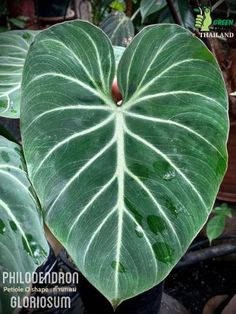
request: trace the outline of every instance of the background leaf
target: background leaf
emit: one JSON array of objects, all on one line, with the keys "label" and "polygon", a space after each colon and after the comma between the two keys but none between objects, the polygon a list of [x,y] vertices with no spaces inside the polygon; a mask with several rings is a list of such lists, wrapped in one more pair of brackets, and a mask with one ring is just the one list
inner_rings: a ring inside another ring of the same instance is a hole
[{"label": "background leaf", "polygon": [[130,43],[134,36],[134,27],[132,22],[129,17],[127,17],[124,13],[120,12],[116,12],[108,15],[103,21],[101,25],[101,29],[107,34],[111,41],[113,45],[126,47]]},{"label": "background leaf", "polygon": [[190,5],[188,0],[175,0],[175,6],[182,22],[182,24],[181,25],[186,28],[193,29],[195,21],[194,15],[193,14],[191,5]]},{"label": "background leaf", "polygon": [[26,60],[23,77],[22,110],[22,131],[24,152],[30,177],[45,212],[45,219],[51,231],[65,247],[80,270],[94,286],[98,288],[115,307],[123,301],[149,289],[163,280],[182,256],[207,219],[226,169],[227,156],[226,143],[228,132],[227,94],[219,67],[213,56],[202,42],[185,29],[172,24],[151,26],[140,32],[124,52],[120,60],[117,73],[119,86],[123,96],[122,107],[117,107],[111,97],[111,87],[115,72],[115,61],[111,44],[103,32],[82,20],[55,26],[40,33],[31,47]]},{"label": "background leaf", "polygon": [[10,303],[9,298],[14,295],[22,297],[27,293],[11,293],[3,292],[3,287],[20,287],[24,288],[28,285],[17,282],[9,284],[9,280],[3,281],[3,272],[21,273],[23,277],[26,272],[33,272],[47,257],[49,250],[47,242],[44,233],[40,210],[33,193],[31,185],[27,177],[25,164],[20,146],[0,136],[0,302],[4,311],[1,313],[12,313],[14,309],[10,308]]},{"label": "background leaf", "polygon": [[222,204],[220,205],[222,206],[218,206],[213,209],[213,213],[219,215],[230,217],[232,217],[232,209],[227,205],[229,204],[224,203]]},{"label": "background leaf", "polygon": [[236,4],[235,0],[226,0],[227,5],[228,3],[228,7],[229,7],[231,12],[229,13],[235,13],[236,9]]},{"label": "background leaf", "polygon": [[232,217],[232,209],[225,203],[224,203],[220,205],[222,206],[218,206],[213,209],[213,212],[214,216],[208,221],[206,230],[206,234],[208,238],[210,243],[215,239],[219,237],[224,231],[225,225],[225,221],[226,217]]},{"label": "background leaf", "polygon": [[210,219],[207,225],[207,230],[206,228],[207,236],[208,238],[210,243],[215,239],[217,238],[223,233],[225,225],[225,216],[221,215],[217,215]]},{"label": "background leaf", "polygon": [[[195,19],[192,11],[192,7],[189,5],[189,1],[187,0],[175,0],[174,3],[175,8],[180,19],[181,23],[182,26],[189,29],[193,29]],[[153,23],[175,23],[175,22],[172,15],[168,5],[167,5],[151,16],[149,18],[147,21],[148,24]]]},{"label": "background leaf", "polygon": [[124,1],[118,0],[114,1],[113,1],[110,6],[112,9],[117,11],[124,12],[126,7]]},{"label": "background leaf", "polygon": [[23,16],[18,16],[15,18],[9,18],[8,21],[10,23],[14,26],[18,28],[23,29],[25,28],[28,21],[29,21],[29,17]]},{"label": "background leaf", "polygon": [[21,92],[21,82],[22,72],[25,60],[29,47],[33,40],[35,35],[38,32],[30,31],[7,31],[9,32],[0,33],[0,116],[11,118],[19,118],[19,112]]},{"label": "background leaf", "polygon": [[142,22],[143,21],[150,15],[161,10],[162,9],[166,6],[166,1],[164,0],[141,0],[140,6],[140,10],[142,18]]}]

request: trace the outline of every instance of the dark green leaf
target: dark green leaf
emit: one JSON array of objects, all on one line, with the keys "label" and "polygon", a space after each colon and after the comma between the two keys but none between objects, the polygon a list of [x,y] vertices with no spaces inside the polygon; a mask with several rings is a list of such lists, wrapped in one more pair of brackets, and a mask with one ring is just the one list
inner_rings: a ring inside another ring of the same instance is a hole
[{"label": "dark green leaf", "polygon": [[36,200],[31,192],[32,188],[26,173],[26,168],[20,146],[0,136],[0,279],[0,303],[5,310],[0,313],[12,313],[14,309],[10,308],[10,297],[14,296],[18,297],[22,297],[27,294],[26,291],[11,293],[2,291],[3,287],[14,288],[20,287],[24,289],[29,285],[18,281],[10,282],[8,277],[3,283],[3,274],[17,273],[23,276],[27,272],[34,272],[39,265],[42,264],[47,257],[49,250],[44,234],[43,225],[39,208]]},{"label": "dark green leaf", "polygon": [[[194,25],[194,18],[191,7],[188,0],[175,0],[174,3],[175,8],[178,15],[180,19],[181,23],[182,26],[187,28],[192,29]],[[157,19],[158,19],[158,23],[175,23],[171,12],[169,6],[165,6],[159,13]]]},{"label": "dark green leaf", "polygon": [[182,22],[182,26],[186,27],[187,28],[193,29],[195,20],[193,15],[191,6],[189,5],[189,1],[187,0],[175,0],[175,5],[177,12],[179,15]]},{"label": "dark green leaf", "polygon": [[142,18],[142,22],[143,21],[150,15],[161,10],[162,9],[166,6],[166,1],[164,0],[141,0],[140,6],[140,10]]},{"label": "dark green leaf", "polygon": [[115,73],[115,63],[113,49],[106,35],[100,30],[87,22],[75,21],[55,26],[40,33],[29,51],[24,68],[22,102],[22,130],[24,151],[30,177],[44,210],[45,219],[52,232],[66,248],[77,266],[93,285],[103,293],[115,307],[123,301],[149,289],[163,280],[182,256],[193,239],[207,220],[226,169],[227,160],[226,145],[228,130],[227,93],[219,66],[211,53],[199,39],[183,28],[172,24],[151,26],[142,30],[123,53],[117,71],[118,83],[124,99],[120,108],[112,100],[111,88]]}]

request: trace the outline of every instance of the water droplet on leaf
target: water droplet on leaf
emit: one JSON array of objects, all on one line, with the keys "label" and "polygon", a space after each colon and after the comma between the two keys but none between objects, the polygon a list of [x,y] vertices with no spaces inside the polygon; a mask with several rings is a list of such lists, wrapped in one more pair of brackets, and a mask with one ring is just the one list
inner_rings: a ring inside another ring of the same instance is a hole
[{"label": "water droplet on leaf", "polygon": [[125,204],[128,209],[134,214],[135,218],[138,223],[138,224],[142,226],[143,216],[138,212],[127,198],[125,198]]},{"label": "water droplet on leaf", "polygon": [[26,32],[24,32],[22,36],[25,40],[29,40],[31,36],[30,37],[30,33]]},{"label": "water droplet on leaf", "polygon": [[2,219],[0,219],[0,234],[3,235],[5,233],[6,229],[5,225]]},{"label": "water droplet on leaf", "polygon": [[2,158],[4,162],[9,163],[10,159],[9,154],[3,151],[2,153],[1,151],[1,158]]},{"label": "water droplet on leaf", "polygon": [[17,226],[14,221],[9,221],[10,226],[13,231],[16,232],[17,230]]},{"label": "water droplet on leaf", "polygon": [[172,214],[176,215],[174,216],[177,217],[178,215],[178,214],[176,206],[174,206],[174,205],[171,200],[172,199],[165,199],[165,200],[164,204],[166,208],[170,210]]},{"label": "water droplet on leaf", "polygon": [[158,233],[162,233],[166,228],[166,224],[164,220],[160,217],[155,215],[150,215],[148,216],[147,217],[147,222],[150,229],[153,233],[157,235]]},{"label": "water droplet on leaf", "polygon": [[140,238],[142,238],[144,235],[142,227],[140,225],[136,225],[135,230],[136,235]]},{"label": "water droplet on leaf", "polygon": [[173,169],[172,169],[168,171],[164,174],[163,179],[166,181],[170,181],[175,178],[176,174],[175,170]]},{"label": "water droplet on leaf", "polygon": [[178,214],[182,214],[181,213],[186,215],[189,216],[190,216],[190,214],[186,208],[182,205],[177,205],[176,209],[176,213]]},{"label": "water droplet on leaf", "polygon": [[26,238],[22,236],[22,241],[24,249],[27,253],[29,255],[33,257],[34,261],[37,265],[41,264],[42,258],[46,256],[46,252],[40,247],[31,234],[26,234]]},{"label": "water droplet on leaf", "polygon": [[126,271],[125,267],[124,266],[121,262],[113,261],[112,260],[111,266],[113,269],[121,273],[125,273]]},{"label": "water droplet on leaf", "polygon": [[166,264],[168,263],[172,263],[174,260],[174,249],[167,244],[168,243],[162,242],[157,242],[152,245],[155,255],[156,259]]}]

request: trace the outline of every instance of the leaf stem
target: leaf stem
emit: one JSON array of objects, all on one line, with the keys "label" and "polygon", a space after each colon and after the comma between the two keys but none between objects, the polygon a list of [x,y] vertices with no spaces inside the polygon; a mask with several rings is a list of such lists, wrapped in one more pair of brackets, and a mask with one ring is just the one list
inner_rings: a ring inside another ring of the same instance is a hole
[{"label": "leaf stem", "polygon": [[140,11],[140,8],[138,8],[131,17],[132,18],[130,18],[132,22],[136,17]]},{"label": "leaf stem", "polygon": [[175,22],[177,24],[181,26],[182,24],[181,20],[178,14],[174,4],[172,0],[166,0],[168,6]]},{"label": "leaf stem", "polygon": [[212,12],[226,0],[220,0],[213,5],[211,10]]},{"label": "leaf stem", "polygon": [[125,11],[126,15],[126,16],[131,17],[132,13],[132,0],[127,0],[125,1],[126,5],[126,13]]}]

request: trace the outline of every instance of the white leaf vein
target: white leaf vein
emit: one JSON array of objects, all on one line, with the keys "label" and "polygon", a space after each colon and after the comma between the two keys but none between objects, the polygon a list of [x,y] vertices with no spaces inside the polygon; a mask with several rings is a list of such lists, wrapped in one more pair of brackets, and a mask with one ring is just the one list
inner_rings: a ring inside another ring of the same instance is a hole
[{"label": "white leaf vein", "polygon": [[202,136],[202,135],[191,128],[183,124],[169,119],[169,120],[154,117],[146,116],[142,115],[127,111],[124,111],[125,114],[129,116],[147,121],[154,122],[156,122],[166,124],[173,125],[177,127],[182,128],[185,130],[198,137],[209,145],[216,151],[217,151],[222,158],[224,158],[224,157],[217,147],[212,144],[212,143]]},{"label": "white leaf vein", "polygon": [[80,132],[73,134],[72,135],[67,137],[61,141],[59,142],[49,150],[45,156],[41,161],[36,169],[32,175],[32,180],[49,157],[57,150],[64,145],[77,138],[94,132],[100,129],[105,126],[110,122],[113,120],[114,114],[112,114],[106,119],[101,122],[90,128],[88,128]]},{"label": "white leaf vein", "polygon": [[203,199],[199,192],[193,184],[185,174],[173,163],[167,155],[162,152],[149,142],[138,135],[129,130],[126,126],[125,129],[125,131],[132,137],[139,142],[148,147],[152,150],[158,155],[162,157],[165,161],[167,161],[169,165],[175,169],[177,173],[181,174],[180,175],[184,180],[191,188],[204,207],[207,214],[208,214],[208,210],[206,204]]}]

